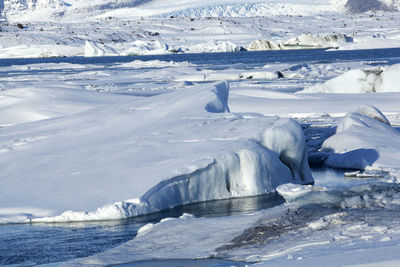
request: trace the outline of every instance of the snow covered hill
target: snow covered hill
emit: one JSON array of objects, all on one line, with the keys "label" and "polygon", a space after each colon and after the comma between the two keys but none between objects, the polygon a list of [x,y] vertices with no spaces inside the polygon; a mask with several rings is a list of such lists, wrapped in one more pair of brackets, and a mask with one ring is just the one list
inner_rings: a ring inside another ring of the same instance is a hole
[{"label": "snow covered hill", "polygon": [[199,2],[191,0],[182,1],[138,0],[121,0],[117,1],[103,0],[89,1],[65,0],[1,0],[0,5],[2,17],[13,21],[20,20],[38,19],[43,20],[51,20],[63,18],[78,18],[77,15],[85,14],[85,17],[93,17],[101,14],[105,15],[138,17],[149,16],[179,16],[202,17],[216,17],[220,16],[231,17],[246,16],[244,17],[281,15],[303,15],[346,11],[345,7],[352,12],[364,12],[370,10],[390,10],[397,9],[400,5],[398,0],[371,0],[367,1],[351,0],[340,0],[320,1],[300,0],[296,1],[290,0],[275,0],[271,1],[251,0],[226,0],[217,2],[209,0]]}]

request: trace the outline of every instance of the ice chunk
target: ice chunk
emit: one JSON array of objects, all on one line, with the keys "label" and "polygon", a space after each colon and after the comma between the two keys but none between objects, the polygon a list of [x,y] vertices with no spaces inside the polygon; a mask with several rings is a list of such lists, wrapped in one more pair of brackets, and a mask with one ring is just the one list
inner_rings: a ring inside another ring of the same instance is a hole
[{"label": "ice chunk", "polygon": [[246,45],[246,50],[251,51],[260,51],[275,50],[279,50],[283,49],[283,45],[280,43],[278,43],[264,39],[260,39],[262,40],[258,40],[251,43],[247,46]]},{"label": "ice chunk", "polygon": [[287,202],[291,202],[298,198],[302,197],[308,194],[312,191],[311,186],[295,184],[288,183],[290,184],[285,184],[281,185],[276,188],[277,192],[283,197],[284,197]]},{"label": "ice chunk", "polygon": [[376,74],[372,73],[368,76],[366,72],[360,69],[355,69],[347,72],[322,84],[318,84],[314,86],[304,89],[301,93],[363,93],[370,92],[374,91],[375,86]]},{"label": "ice chunk", "polygon": [[400,70],[400,64],[396,64],[383,69],[368,69],[364,70],[360,69],[354,69],[347,72],[322,84],[318,84],[304,89],[301,93],[350,93],[391,92],[400,92],[400,77],[398,74]]},{"label": "ice chunk", "polygon": [[343,44],[348,42],[352,42],[353,39],[344,34],[335,34],[323,35],[307,33],[299,36],[295,38],[288,40],[284,42],[276,42],[264,39],[258,40],[251,43],[245,48],[249,51],[254,51],[277,50],[290,49],[313,48],[325,48],[338,47]]},{"label": "ice chunk", "polygon": [[361,107],[360,105],[356,111],[356,113],[367,116],[374,119],[384,123],[390,125],[390,123],[386,117],[384,116],[382,112],[375,107],[370,105],[362,105]]},{"label": "ice chunk", "polygon": [[315,35],[310,33],[306,33],[299,36],[284,43],[285,46],[299,46],[319,48],[338,47],[342,44],[347,42],[351,42],[354,40],[351,38],[344,34],[339,34],[321,35],[317,34]]},{"label": "ice chunk", "polygon": [[[293,120],[259,116],[245,118],[238,114],[230,114],[228,104],[229,86],[227,82],[186,87],[164,94],[145,98],[139,97],[116,97],[115,102],[84,110],[75,114],[0,129],[1,144],[6,150],[0,159],[3,177],[9,181],[0,197],[3,208],[23,207],[29,203],[30,207],[19,212],[32,214],[34,221],[55,222],[117,219],[149,213],[180,205],[204,201],[262,194],[274,191],[277,186],[284,183],[313,183],[308,164],[302,128]],[[38,208],[52,211],[44,218],[34,211]],[[66,91],[56,90],[55,95]],[[16,157],[20,164],[14,165]],[[89,94],[98,99],[98,94]],[[20,173],[31,173],[28,177]]]},{"label": "ice chunk", "polygon": [[137,40],[131,43],[130,44],[130,48],[128,49],[123,53],[121,54],[130,56],[139,55],[151,55],[164,54],[168,54],[172,53],[169,48],[169,45],[168,45],[157,40],[153,42],[149,42],[141,40]]},{"label": "ice chunk", "polygon": [[84,48],[85,57],[89,57],[106,56],[114,56],[119,54],[112,48],[106,45],[87,40],[85,43],[85,50]]},{"label": "ice chunk", "polygon": [[399,76],[400,70],[400,64],[396,64],[391,66],[390,66],[382,72],[381,77],[381,82],[377,84],[377,92],[399,92],[400,90],[400,74]]},{"label": "ice chunk", "polygon": [[312,178],[307,159],[307,152],[305,147],[300,144],[305,143],[305,138],[302,130],[298,123],[292,119],[283,119],[278,121],[277,121],[263,132],[261,139],[262,144],[269,149],[277,153],[279,158],[290,168],[294,179],[303,181],[303,183],[312,183]]},{"label": "ice chunk", "polygon": [[333,167],[365,170],[369,166],[388,168],[399,166],[400,162],[398,156],[400,152],[400,134],[396,129],[392,128],[382,113],[374,107],[370,106],[362,106],[357,110],[361,113],[349,113],[338,123],[336,134],[327,139],[322,146],[322,150],[331,153],[325,162],[326,165]]},{"label": "ice chunk", "polygon": [[206,43],[202,43],[192,46],[188,47],[184,50],[191,53],[198,53],[217,52],[235,52],[240,50],[240,46],[239,46],[235,44],[230,41],[223,41],[211,40]]}]

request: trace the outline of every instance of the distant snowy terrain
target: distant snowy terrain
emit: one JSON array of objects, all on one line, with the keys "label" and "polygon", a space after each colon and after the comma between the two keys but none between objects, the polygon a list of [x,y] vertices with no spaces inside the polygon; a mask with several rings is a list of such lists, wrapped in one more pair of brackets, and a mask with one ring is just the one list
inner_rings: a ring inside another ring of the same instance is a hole
[{"label": "distant snowy terrain", "polygon": [[2,19],[0,37],[0,58],[30,57],[80,56],[135,55],[181,53],[228,52],[243,50],[263,50],[317,48],[358,49],[400,47],[400,38],[398,9],[400,5],[399,1],[346,1],[342,0],[320,1],[307,1],[276,0],[267,2],[256,0],[238,1],[179,1],[121,1],[115,2],[105,1],[58,1],[54,0],[20,1],[1,1]]}]

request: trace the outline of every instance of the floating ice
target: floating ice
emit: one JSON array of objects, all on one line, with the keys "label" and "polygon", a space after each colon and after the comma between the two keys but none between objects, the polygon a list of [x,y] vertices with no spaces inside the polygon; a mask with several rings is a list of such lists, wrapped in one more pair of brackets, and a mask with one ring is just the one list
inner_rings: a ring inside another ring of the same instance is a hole
[{"label": "floating ice", "polygon": [[85,57],[89,57],[106,56],[114,56],[118,54],[114,49],[106,45],[98,43],[96,43],[92,41],[86,41],[85,44],[84,53]]},{"label": "floating ice", "polygon": [[357,110],[361,113],[349,113],[338,123],[336,134],[327,139],[322,146],[322,150],[331,153],[325,162],[326,165],[333,167],[363,170],[369,166],[380,168],[398,168],[400,161],[398,156],[400,152],[400,133],[395,129],[391,127],[386,118],[379,110],[374,107],[368,106],[362,106]]},{"label": "floating ice", "polygon": [[352,42],[353,39],[344,34],[337,34],[323,35],[307,33],[308,34],[303,34],[295,38],[282,42],[276,42],[264,39],[257,40],[251,43],[245,47],[248,51],[255,51],[278,50],[296,49],[315,48],[327,48],[338,47],[343,44],[348,42]]},{"label": "floating ice", "polygon": [[400,79],[398,74],[400,70],[400,64],[396,64],[388,67],[383,70],[381,69],[369,69],[365,70],[359,69],[354,69],[347,72],[322,84],[318,84],[314,86],[305,89],[300,93],[368,93],[375,92],[379,93],[384,92],[400,92]]},{"label": "floating ice", "polygon": [[[4,150],[0,159],[2,174],[10,182],[5,184],[0,200],[4,208],[26,207],[28,202],[31,206],[22,212],[32,214],[32,221],[56,222],[117,219],[150,213],[180,205],[211,200],[264,194],[275,190],[278,185],[285,183],[297,183],[308,184],[314,182],[308,166],[303,131],[294,120],[260,116],[251,118],[244,118],[238,114],[230,113],[228,104],[229,86],[227,82],[188,87],[172,92],[147,98],[137,97],[115,97],[116,102],[99,107],[95,106],[68,116],[22,124],[0,129],[0,141]],[[45,218],[34,212],[38,208],[49,211]],[[84,93],[97,98],[97,94]],[[17,157],[19,162],[18,167],[14,164]],[[21,172],[30,174],[27,178]],[[66,93],[60,90],[53,93]]]}]

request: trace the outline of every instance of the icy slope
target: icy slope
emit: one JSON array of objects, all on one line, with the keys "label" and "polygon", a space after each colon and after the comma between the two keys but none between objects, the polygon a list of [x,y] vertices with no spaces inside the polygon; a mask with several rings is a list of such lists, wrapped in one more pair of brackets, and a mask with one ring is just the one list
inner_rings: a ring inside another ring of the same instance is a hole
[{"label": "icy slope", "polygon": [[[183,89],[172,93],[147,98],[128,97],[116,104],[100,106],[70,115],[11,126],[0,129],[2,180],[3,192],[0,197],[2,222],[25,221],[27,217],[37,221],[65,221],[110,219],[123,218],[152,212],[183,204],[209,200],[262,194],[273,191],[279,184],[290,182],[299,183],[311,183],[312,179],[307,160],[303,132],[294,120],[271,117],[244,118],[228,112],[228,85],[224,83],[216,84]],[[41,94],[51,94],[61,102],[65,96],[62,91],[40,91]],[[79,99],[82,92],[77,90],[73,97]]]}]

